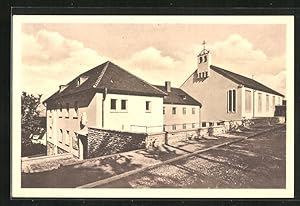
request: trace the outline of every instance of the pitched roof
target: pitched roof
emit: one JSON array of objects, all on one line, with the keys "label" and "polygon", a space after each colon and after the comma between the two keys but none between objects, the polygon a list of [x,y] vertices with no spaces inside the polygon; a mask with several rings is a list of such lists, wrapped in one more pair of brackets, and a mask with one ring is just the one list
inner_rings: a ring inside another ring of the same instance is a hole
[{"label": "pitched roof", "polygon": [[246,87],[257,90],[262,91],[273,94],[278,95],[283,97],[285,96],[276,91],[254,80],[249,78],[235,73],[212,65],[209,67],[216,72],[229,79],[239,84],[241,84],[245,86]]},{"label": "pitched roof", "polygon": [[[67,86],[64,90],[60,92],[58,91],[48,98],[45,102],[49,101],[68,95],[88,90],[102,91],[107,87],[108,93],[127,94],[131,95],[152,96],[163,96],[167,95],[167,94],[150,84],[115,64],[109,61],[106,62],[98,66],[81,74],[67,84]],[[87,77],[87,80],[82,83],[81,85],[77,86],[77,80],[81,77]]]},{"label": "pitched roof", "polygon": [[164,97],[163,103],[166,104],[172,104],[187,105],[191,105],[202,106],[201,103],[196,100],[181,89],[172,87],[171,90],[171,92],[167,92],[165,86],[154,85],[154,86],[163,91],[167,93],[168,95]]}]

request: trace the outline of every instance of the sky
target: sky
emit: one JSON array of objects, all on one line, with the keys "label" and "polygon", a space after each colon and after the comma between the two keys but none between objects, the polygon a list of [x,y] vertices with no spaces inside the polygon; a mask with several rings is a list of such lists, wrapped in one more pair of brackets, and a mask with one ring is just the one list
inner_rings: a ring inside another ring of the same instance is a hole
[{"label": "sky", "polygon": [[286,94],[286,25],[276,24],[245,24],[241,25],[219,24],[210,25],[206,24],[108,24],[96,23],[92,24],[82,23],[49,23],[45,24],[39,23],[22,23],[21,47],[22,57],[22,77],[21,86],[24,91],[35,94],[43,94],[43,100],[58,90],[59,85],[66,84],[80,74],[109,60],[152,84],[163,85],[165,81],[171,81],[172,86],[179,87],[192,73],[197,67],[197,61],[196,57],[203,47],[202,42],[206,41],[206,47],[211,53],[211,63],[216,66],[253,78],[283,94]]}]

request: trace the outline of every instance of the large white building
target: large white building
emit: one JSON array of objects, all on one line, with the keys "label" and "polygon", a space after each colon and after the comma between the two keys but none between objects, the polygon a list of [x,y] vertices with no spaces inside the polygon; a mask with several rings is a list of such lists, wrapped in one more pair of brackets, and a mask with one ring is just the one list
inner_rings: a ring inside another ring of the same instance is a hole
[{"label": "large white building", "polygon": [[47,110],[47,146],[49,155],[66,152],[70,152],[75,156],[79,157],[84,149],[84,140],[78,138],[78,134],[83,134],[88,132],[86,128],[90,127],[111,130],[134,132],[163,132],[163,117],[162,113],[163,105],[163,97],[167,94],[155,87],[114,64],[108,61],[80,75],[65,85],[61,85],[58,91],[46,100]]}]

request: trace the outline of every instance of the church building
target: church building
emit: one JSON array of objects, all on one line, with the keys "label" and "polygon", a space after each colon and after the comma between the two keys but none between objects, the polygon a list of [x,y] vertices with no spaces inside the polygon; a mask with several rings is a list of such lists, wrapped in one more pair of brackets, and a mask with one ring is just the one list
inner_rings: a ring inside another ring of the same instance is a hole
[{"label": "church building", "polygon": [[201,114],[201,118],[202,122],[220,121],[229,120],[240,120],[244,118],[271,117],[274,116],[275,106],[278,105],[282,105],[283,95],[276,91],[252,79],[216,66],[212,65],[212,61],[210,51],[205,48],[205,41],[204,43],[204,47],[197,57],[197,68],[182,85],[180,88],[197,100],[202,103]]}]

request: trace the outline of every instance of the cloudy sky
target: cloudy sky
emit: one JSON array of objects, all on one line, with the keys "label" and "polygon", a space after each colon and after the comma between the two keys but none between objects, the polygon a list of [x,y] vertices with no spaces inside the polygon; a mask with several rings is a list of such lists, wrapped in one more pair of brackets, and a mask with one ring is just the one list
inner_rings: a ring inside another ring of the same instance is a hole
[{"label": "cloudy sky", "polygon": [[171,81],[173,86],[179,87],[197,67],[196,56],[201,51],[203,39],[207,42],[206,48],[212,52],[212,64],[223,68],[255,79],[280,92],[285,95],[286,81],[286,25],[224,25],[184,24],[77,24],[33,24],[23,23],[22,28],[22,81],[21,86],[25,92],[44,94],[43,100],[58,90],[58,86],[67,83],[78,75],[108,60],[113,62],[150,83],[163,85],[166,80]]}]

